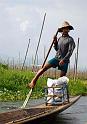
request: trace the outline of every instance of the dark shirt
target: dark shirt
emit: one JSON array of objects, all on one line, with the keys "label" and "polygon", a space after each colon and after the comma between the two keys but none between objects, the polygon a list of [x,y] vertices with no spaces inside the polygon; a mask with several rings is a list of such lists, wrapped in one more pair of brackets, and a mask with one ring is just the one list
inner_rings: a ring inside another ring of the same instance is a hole
[{"label": "dark shirt", "polygon": [[54,43],[54,47],[57,52],[56,51],[56,56],[54,57],[58,58],[59,62],[61,60],[64,60],[65,63],[66,61],[66,63],[70,61],[70,58],[72,54],[75,47],[75,43],[72,37],[70,36],[61,36],[58,40],[58,41],[55,45]]}]

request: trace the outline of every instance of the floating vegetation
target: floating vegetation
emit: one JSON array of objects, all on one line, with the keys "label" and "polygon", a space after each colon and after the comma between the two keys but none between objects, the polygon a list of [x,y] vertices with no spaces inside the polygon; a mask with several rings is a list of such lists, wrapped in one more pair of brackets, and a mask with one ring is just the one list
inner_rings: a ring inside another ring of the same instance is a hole
[{"label": "floating vegetation", "polygon": [[[7,65],[5,66],[0,64],[0,101],[12,101],[25,100],[27,93],[28,95],[29,90],[26,86],[28,83],[29,81],[30,83],[35,74],[28,70],[24,71],[10,69]],[[79,95],[79,94],[83,95],[87,95],[87,86],[86,79],[84,84],[84,80],[80,79],[79,79],[75,82],[71,79],[70,78],[69,87],[69,91],[71,95]],[[48,77],[42,77],[37,81],[37,85],[35,87],[31,96],[31,98],[40,98],[44,96],[44,86],[46,86],[47,78]]]}]

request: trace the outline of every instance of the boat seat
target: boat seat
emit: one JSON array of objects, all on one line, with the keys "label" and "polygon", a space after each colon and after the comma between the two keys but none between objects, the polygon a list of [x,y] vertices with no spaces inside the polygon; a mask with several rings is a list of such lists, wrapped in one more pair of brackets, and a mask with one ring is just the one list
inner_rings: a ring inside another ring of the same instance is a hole
[{"label": "boat seat", "polygon": [[[65,104],[67,102],[69,102],[69,98],[68,85],[67,83],[62,83],[64,84],[56,85],[58,86],[45,87],[45,104],[48,105],[52,105]],[[49,92],[50,89],[51,92]]]}]

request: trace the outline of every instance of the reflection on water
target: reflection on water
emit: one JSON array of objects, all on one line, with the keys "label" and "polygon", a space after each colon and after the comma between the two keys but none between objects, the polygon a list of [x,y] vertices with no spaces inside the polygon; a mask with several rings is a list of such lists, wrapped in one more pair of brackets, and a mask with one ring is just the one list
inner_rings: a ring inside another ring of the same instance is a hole
[{"label": "reflection on water", "polygon": [[[51,124],[49,123],[54,124],[87,124],[87,95],[86,97],[82,97],[74,104],[69,108],[58,115],[56,115],[58,116],[54,118],[56,119],[51,120],[46,122],[45,120],[45,122],[41,122],[41,124]],[[13,102],[15,103],[11,102],[10,103],[8,102],[1,102],[0,105],[0,112],[6,111],[18,108],[21,106],[22,106],[23,102]],[[27,107],[35,106],[36,105],[44,102],[44,100],[40,99],[42,100],[29,100]]]}]

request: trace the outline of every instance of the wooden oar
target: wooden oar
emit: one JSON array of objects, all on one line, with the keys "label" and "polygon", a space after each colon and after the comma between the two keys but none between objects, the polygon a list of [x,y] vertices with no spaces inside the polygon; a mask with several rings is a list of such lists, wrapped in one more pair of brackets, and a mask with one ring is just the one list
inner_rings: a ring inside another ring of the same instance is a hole
[{"label": "wooden oar", "polygon": [[[30,98],[32,91],[32,87],[28,94],[22,106],[21,107],[21,108],[25,108],[25,107],[27,103],[29,98]],[[43,67],[47,59],[53,45],[54,41],[52,42],[47,54],[45,59],[42,65],[42,67]],[[55,36],[57,36],[58,32],[58,29],[57,31]]]},{"label": "wooden oar", "polygon": [[27,96],[23,104],[20,108],[25,108],[26,104],[27,104],[30,97],[33,89],[31,87],[31,89],[27,95]]},{"label": "wooden oar", "polygon": [[[48,51],[44,61],[42,65],[42,69],[43,68],[45,64],[50,52],[54,43],[54,40],[53,40]],[[58,29],[55,35],[56,37],[58,33],[58,32]]]}]

